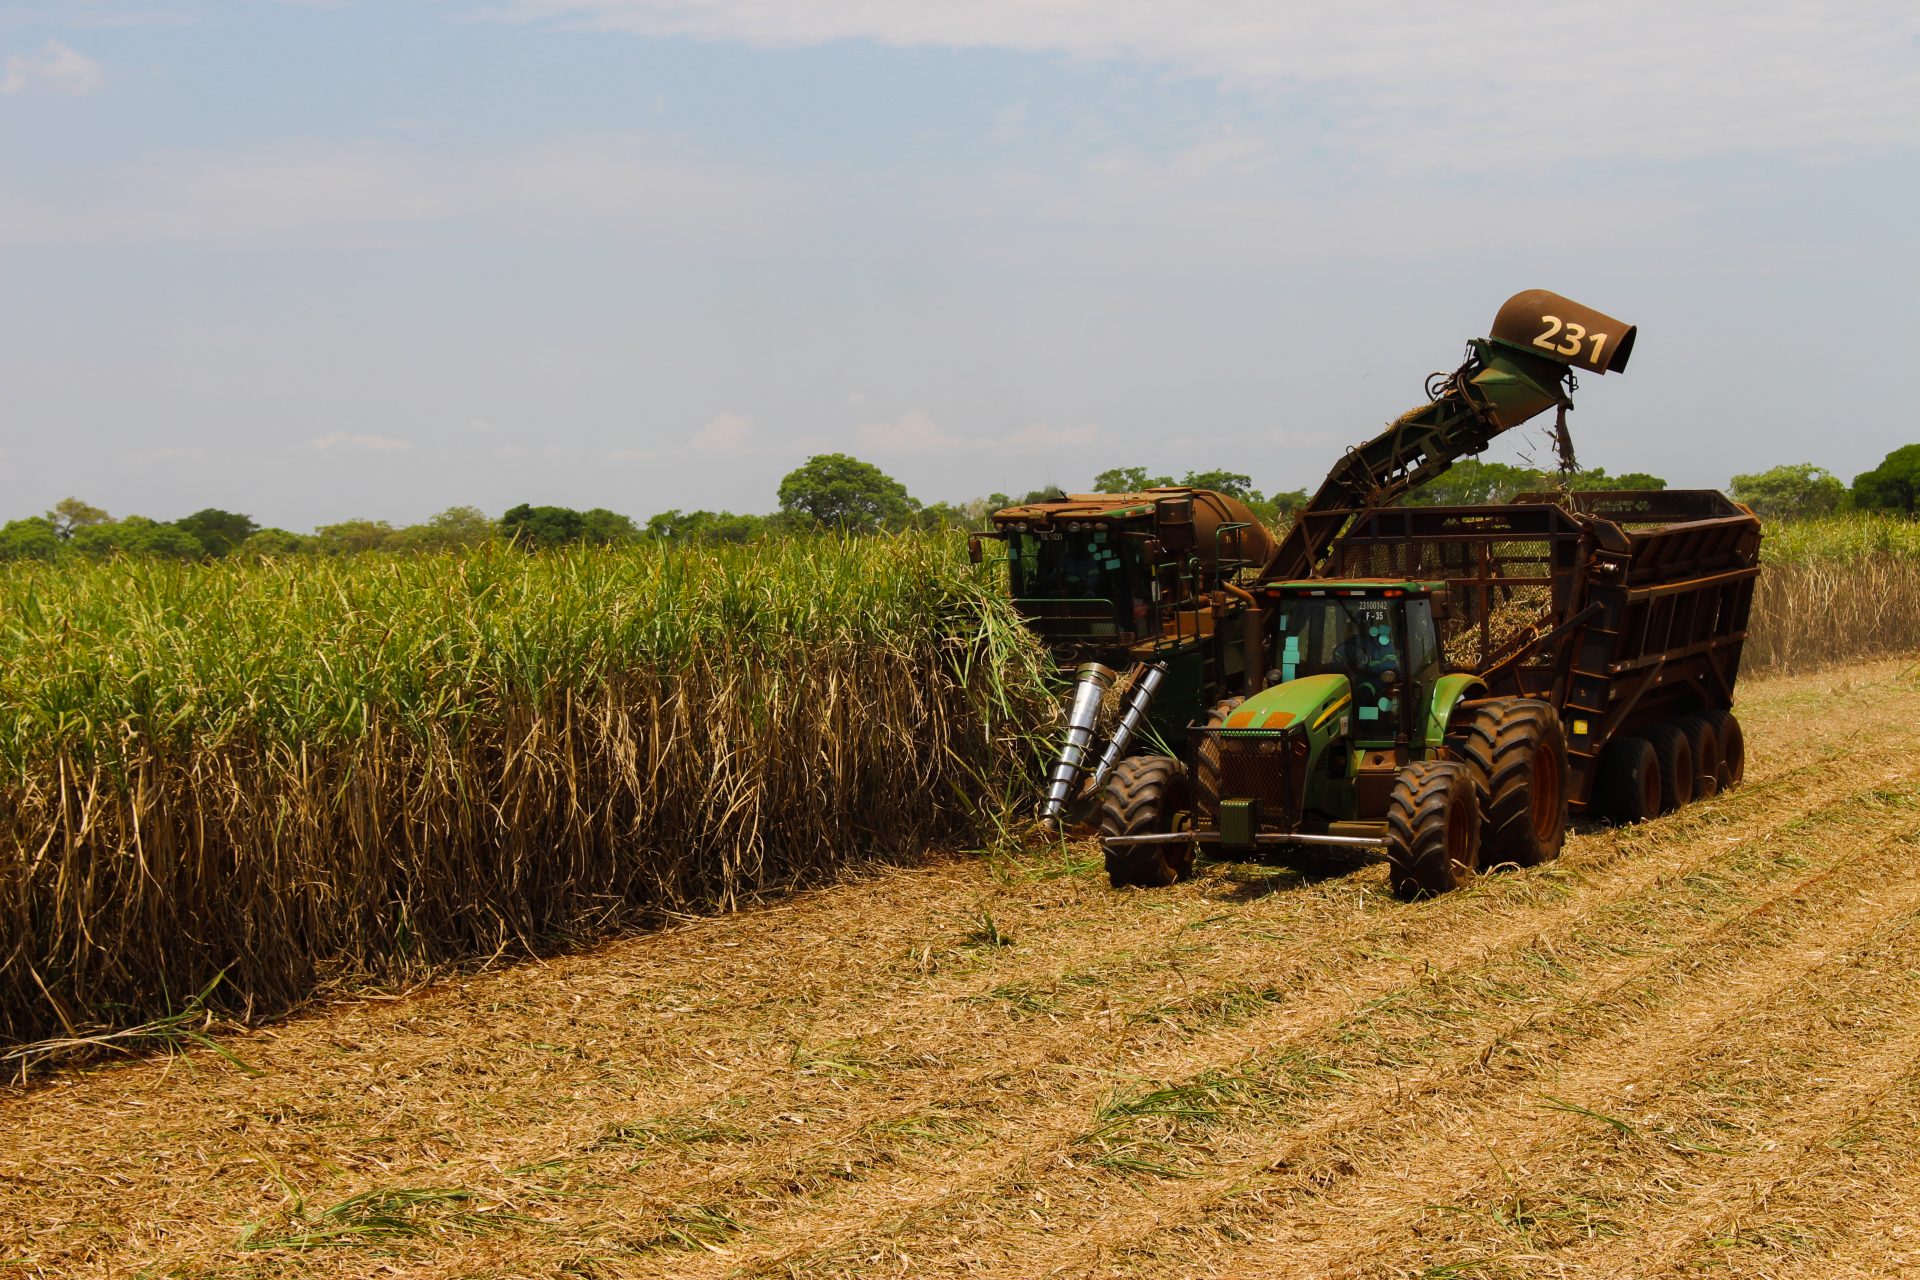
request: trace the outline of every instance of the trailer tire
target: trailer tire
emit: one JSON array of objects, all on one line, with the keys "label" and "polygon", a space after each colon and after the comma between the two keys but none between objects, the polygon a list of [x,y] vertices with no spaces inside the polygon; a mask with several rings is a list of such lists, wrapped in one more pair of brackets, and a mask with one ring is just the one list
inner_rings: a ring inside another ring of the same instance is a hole
[{"label": "trailer tire", "polygon": [[1710,723],[1715,731],[1719,747],[1718,789],[1724,792],[1740,785],[1744,777],[1744,737],[1738,720],[1730,710],[1714,709],[1701,714]]},{"label": "trailer tire", "polygon": [[1389,798],[1387,814],[1387,852],[1390,884],[1396,897],[1413,900],[1443,893],[1469,882],[1478,869],[1481,825],[1479,799],[1469,767],[1453,761],[1426,761],[1408,765],[1398,774]]},{"label": "trailer tire", "polygon": [[1705,716],[1689,714],[1673,722],[1687,737],[1692,750],[1694,770],[1694,799],[1708,799],[1720,790],[1721,752],[1718,735],[1714,726]]},{"label": "trailer tire", "polygon": [[1481,862],[1488,867],[1506,862],[1531,867],[1557,858],[1564,845],[1568,820],[1567,743],[1559,717],[1549,704],[1534,699],[1504,698],[1483,702],[1472,708],[1449,742],[1450,749],[1472,772],[1481,810]]},{"label": "trailer tire", "polygon": [[1597,780],[1604,810],[1614,822],[1624,824],[1642,822],[1658,816],[1661,811],[1662,791],[1659,759],[1652,744],[1641,736],[1617,738],[1608,745],[1602,757]]},{"label": "trailer tire", "polygon": [[1695,773],[1692,745],[1687,735],[1672,722],[1655,725],[1647,730],[1644,736],[1653,747],[1660,766],[1662,812],[1673,812],[1693,800]]},{"label": "trailer tire", "polygon": [[[1217,815],[1220,763],[1217,739],[1210,736],[1201,738],[1193,753],[1192,788],[1195,812],[1213,817]],[[1205,715],[1204,728],[1219,729],[1231,713],[1247,700],[1244,696],[1234,696],[1220,701]]]},{"label": "trailer tire", "polygon": [[[1101,837],[1171,833],[1178,819],[1191,810],[1187,777],[1179,761],[1168,756],[1132,756],[1120,762],[1099,798],[1096,820]],[[1106,851],[1105,860],[1110,882],[1115,888],[1131,885],[1163,888],[1189,876],[1194,861],[1191,844],[1172,843],[1124,846]]]}]

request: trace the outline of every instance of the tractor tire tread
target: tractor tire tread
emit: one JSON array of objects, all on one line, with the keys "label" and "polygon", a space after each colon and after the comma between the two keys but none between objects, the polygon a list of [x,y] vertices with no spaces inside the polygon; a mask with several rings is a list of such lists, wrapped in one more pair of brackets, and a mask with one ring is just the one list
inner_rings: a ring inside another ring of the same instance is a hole
[{"label": "tractor tire tread", "polygon": [[[1427,761],[1410,764],[1400,772],[1390,796],[1387,813],[1389,872],[1393,893],[1405,901],[1438,894],[1463,884],[1476,870],[1479,820],[1479,807],[1470,769],[1457,761]],[[1469,841],[1469,865],[1455,863],[1447,849],[1450,809],[1464,798],[1468,804],[1472,836]]]},{"label": "tractor tire tread", "polygon": [[[1566,739],[1557,714],[1549,704],[1529,698],[1501,698],[1478,703],[1451,737],[1449,747],[1470,769],[1480,798],[1482,859],[1487,866],[1503,863],[1532,866],[1557,858],[1563,848],[1567,823]],[[1561,773],[1558,789],[1560,814],[1553,836],[1540,840],[1533,826],[1534,757],[1542,744],[1550,744]]]},{"label": "tractor tire tread", "polygon": [[[1183,806],[1185,782],[1179,761],[1163,756],[1133,756],[1120,762],[1099,799],[1096,820],[1101,837],[1159,833],[1169,830],[1174,813]],[[1165,887],[1191,874],[1191,852],[1182,846],[1146,844],[1107,851],[1105,861],[1112,886]]]}]

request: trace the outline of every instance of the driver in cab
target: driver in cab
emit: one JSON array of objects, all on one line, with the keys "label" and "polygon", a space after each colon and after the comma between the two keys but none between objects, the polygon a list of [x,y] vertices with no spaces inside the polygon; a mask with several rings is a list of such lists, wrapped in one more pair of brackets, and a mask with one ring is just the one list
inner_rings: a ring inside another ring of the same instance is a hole
[{"label": "driver in cab", "polygon": [[1336,646],[1336,659],[1349,673],[1354,682],[1356,695],[1363,702],[1377,699],[1389,691],[1393,681],[1386,678],[1388,672],[1398,673],[1401,665],[1400,656],[1391,639],[1391,629],[1385,617],[1375,617],[1364,613],[1353,619],[1355,626],[1354,632]]}]

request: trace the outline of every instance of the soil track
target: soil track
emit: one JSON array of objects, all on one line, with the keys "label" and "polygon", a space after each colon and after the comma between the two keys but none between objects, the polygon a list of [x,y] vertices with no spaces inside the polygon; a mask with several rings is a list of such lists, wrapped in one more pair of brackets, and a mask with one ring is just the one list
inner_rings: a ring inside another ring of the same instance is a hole
[{"label": "soil track", "polygon": [[1112,892],[1091,858],[998,866],[960,858],[386,1000],[339,1006],[221,1042],[242,1067],[210,1051],[77,1073],[0,1096],[0,1274],[202,1276],[1521,1276],[1876,1276],[1920,1270],[1920,669],[1888,663],[1745,687],[1748,785],[1650,825],[1578,834],[1559,863],[1413,907],[1394,903],[1377,866],[1331,873],[1217,863],[1175,890]]}]

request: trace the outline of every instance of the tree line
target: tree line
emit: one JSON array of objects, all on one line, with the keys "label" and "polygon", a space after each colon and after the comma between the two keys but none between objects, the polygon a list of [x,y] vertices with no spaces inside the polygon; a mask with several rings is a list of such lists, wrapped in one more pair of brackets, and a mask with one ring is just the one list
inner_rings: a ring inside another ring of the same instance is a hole
[{"label": "tree line", "polygon": [[[501,539],[532,549],[578,544],[609,545],[638,541],[743,542],[775,534],[825,529],[851,532],[975,527],[995,509],[1065,496],[1055,485],[1016,495],[996,493],[964,503],[922,503],[877,466],[837,452],[815,456],[783,478],[777,490],[779,509],[770,515],[671,509],[641,523],[611,510],[520,504],[495,519],[473,506],[456,506],[413,526],[359,518],[319,527],[307,535],[260,525],[246,515],[211,507],[165,523],[138,514],[119,518],[71,496],[46,513],[0,524],[0,559],[50,559],[70,555],[136,554],[180,559],[441,550]],[[1787,464],[1731,478],[1731,495],[1769,519],[1811,518],[1851,509],[1889,511],[1912,517],[1920,498],[1920,444],[1899,447],[1849,485],[1812,463]],[[1650,473],[1586,470],[1567,477],[1526,467],[1468,459],[1457,463],[1405,500],[1412,505],[1477,504],[1506,501],[1519,492],[1565,487],[1594,490],[1662,489],[1667,482]],[[1132,466],[1111,468],[1094,475],[1088,492],[1123,493],[1179,484],[1219,491],[1245,502],[1268,523],[1280,526],[1311,498],[1304,488],[1263,494],[1248,474],[1226,470],[1188,471],[1179,480]]]}]

